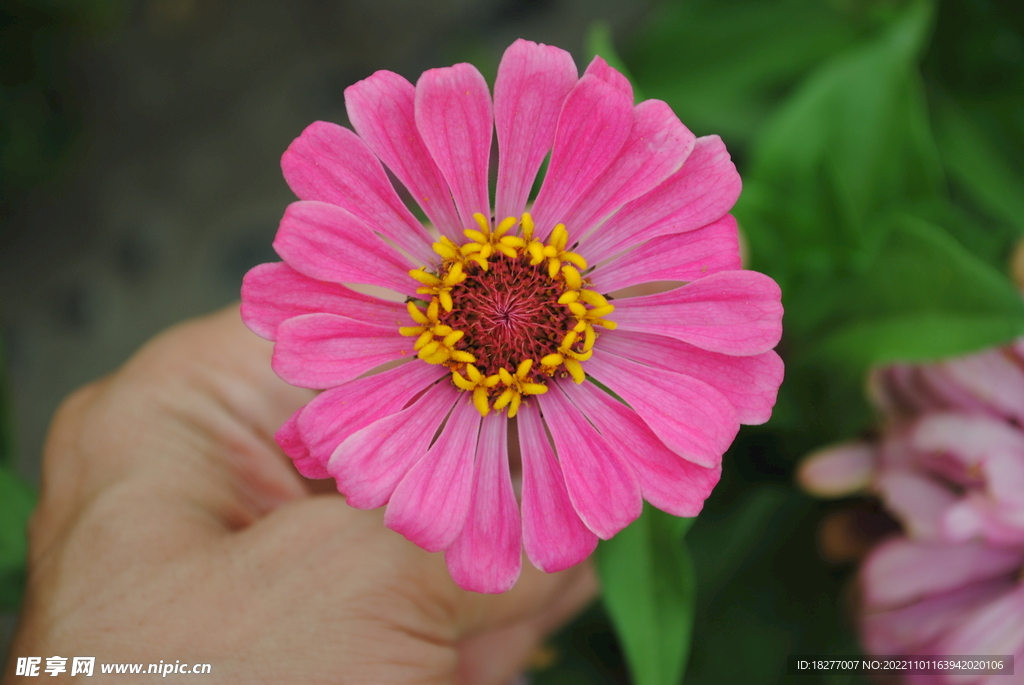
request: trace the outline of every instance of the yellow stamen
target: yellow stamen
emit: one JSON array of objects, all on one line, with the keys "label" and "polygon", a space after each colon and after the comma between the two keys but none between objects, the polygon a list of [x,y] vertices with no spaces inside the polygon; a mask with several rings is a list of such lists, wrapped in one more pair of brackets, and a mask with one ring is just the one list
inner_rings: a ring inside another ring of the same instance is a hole
[{"label": "yellow stamen", "polygon": [[517,224],[518,220],[513,216],[509,216],[502,220],[494,231],[494,235],[500,238]]},{"label": "yellow stamen", "polygon": [[610,313],[615,309],[614,305],[609,304],[604,306],[592,309],[587,312],[589,318],[601,318]]},{"label": "yellow stamen", "polygon": [[490,410],[488,403],[488,390],[497,385],[500,380],[498,374],[486,377],[471,363],[465,367],[468,378],[461,375],[457,369],[453,371],[452,380],[457,387],[466,391],[472,391],[474,405],[482,416],[487,416]]},{"label": "yellow stamen", "polygon": [[565,247],[568,241],[568,233],[564,224],[560,223],[553,229],[548,242],[549,246],[558,251],[564,250]]},{"label": "yellow stamen", "polygon": [[531,213],[523,212],[521,219],[521,225],[523,229],[523,239],[528,242],[533,240],[533,234],[535,225]]},{"label": "yellow stamen", "polygon": [[[482,232],[471,229],[465,229],[463,232],[469,239],[481,245],[482,246],[489,243],[489,235]],[[480,216],[479,214],[474,216]]]},{"label": "yellow stamen", "polygon": [[430,322],[430,320],[427,315],[422,312],[412,301],[407,302],[407,309],[411,317],[415,321],[420,324],[426,324]]},{"label": "yellow stamen", "polygon": [[446,261],[457,260],[461,257],[459,248],[451,239],[446,236],[442,236],[439,242],[432,243],[432,249]]},{"label": "yellow stamen", "polygon": [[515,248],[512,247],[503,243],[499,242],[494,247],[495,250],[512,259],[516,258],[519,255]]},{"label": "yellow stamen", "polygon": [[542,244],[538,241],[531,241],[527,246],[527,253],[530,254],[531,258],[530,264],[534,266],[538,265],[543,262],[544,258]]},{"label": "yellow stamen", "polygon": [[426,272],[426,267],[420,267],[422,268],[411,270],[408,272],[411,277],[427,286],[436,286],[442,284],[442,280],[434,275]]},{"label": "yellow stamen", "polygon": [[568,288],[573,291],[579,290],[582,286],[582,278],[580,272],[575,267],[568,265],[562,267],[562,275]]},{"label": "yellow stamen", "polygon": [[439,347],[439,349],[433,354],[424,359],[427,363],[435,365],[442,364],[450,359],[451,357],[449,350],[443,347]]},{"label": "yellow stamen", "polygon": [[586,377],[585,373],[580,362],[573,359],[566,359],[564,363],[566,369],[577,384],[582,384]]},{"label": "yellow stamen", "polygon": [[514,417],[522,403],[522,396],[542,394],[548,391],[547,386],[539,383],[533,383],[526,380],[533,365],[533,359],[528,359],[520,362],[514,375],[505,368],[500,368],[498,376],[505,389],[494,402],[493,408],[498,412],[508,406],[508,418]]},{"label": "yellow stamen", "polygon": [[[536,226],[530,213],[502,219],[492,230],[491,221],[484,213],[474,213],[476,227],[463,230],[467,242],[461,245],[444,235],[431,246],[441,261],[436,267],[422,267],[408,272],[418,283],[417,293],[430,297],[425,311],[411,301],[406,304],[413,325],[399,327],[400,335],[415,339],[413,349],[419,358],[428,363],[446,366],[452,373],[452,382],[458,389],[472,393],[473,406],[485,417],[491,410],[506,411],[509,418],[516,415],[525,397],[547,393],[547,377],[567,374],[578,384],[587,378],[582,364],[592,357],[598,335],[596,328],[615,329],[616,323],[605,318],[616,309],[603,294],[587,288],[591,281],[584,277],[588,264],[582,256],[568,250],[573,243],[565,224],[558,223],[544,242],[535,238]],[[556,348],[534,359],[523,359],[514,369],[501,368],[488,377],[481,371],[475,354],[455,347],[461,344],[475,350],[471,332],[459,330],[441,320],[452,322],[465,320],[448,318],[458,298],[452,294],[471,278],[489,270],[489,259],[524,259],[532,266],[541,268],[558,287],[556,301],[572,316]],[[513,232],[517,225],[522,227],[519,235]]]},{"label": "yellow stamen", "polygon": [[560,256],[565,260],[570,262],[580,270],[586,270],[588,266],[587,261],[579,254],[572,252],[565,252]]},{"label": "yellow stamen", "polygon": [[419,336],[417,340],[413,346],[414,350],[419,350],[429,343],[433,340],[433,331],[423,331]]},{"label": "yellow stamen", "polygon": [[474,219],[480,227],[481,230],[485,236],[489,236],[491,232],[489,220],[481,213],[478,212],[473,214]]},{"label": "yellow stamen", "polygon": [[563,355],[558,353],[552,353],[542,358],[540,362],[543,367],[558,367],[563,363],[564,359]]},{"label": "yellow stamen", "polygon": [[550,278],[555,279],[560,271],[561,261],[556,257],[550,257],[548,261],[548,273]]},{"label": "yellow stamen", "polygon": [[504,391],[494,403],[493,407],[495,411],[499,411],[509,404],[516,395],[516,393],[510,388]]},{"label": "yellow stamen", "polygon": [[520,407],[521,403],[521,396],[515,394],[512,398],[507,415],[508,418],[512,418],[516,416]]},{"label": "yellow stamen", "polygon": [[488,404],[488,395],[486,389],[482,387],[477,387],[473,392],[473,402],[475,407],[481,415],[482,417],[486,417],[490,411]]},{"label": "yellow stamen", "polygon": [[440,348],[440,344],[437,340],[432,340],[420,348],[418,352],[418,358],[425,360],[436,352]]}]

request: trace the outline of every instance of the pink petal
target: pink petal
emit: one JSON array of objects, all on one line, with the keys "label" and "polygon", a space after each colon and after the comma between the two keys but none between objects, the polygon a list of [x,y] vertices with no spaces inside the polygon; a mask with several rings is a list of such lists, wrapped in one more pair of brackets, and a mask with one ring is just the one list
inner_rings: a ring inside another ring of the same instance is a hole
[{"label": "pink petal", "polygon": [[413,361],[382,373],[348,382],[323,392],[306,406],[297,424],[303,441],[313,456],[326,463],[338,446],[353,433],[385,417],[401,411],[414,398],[447,373],[445,367]]},{"label": "pink petal", "polygon": [[720,479],[721,467],[705,468],[680,457],[665,446],[637,414],[591,383],[581,384],[565,383],[560,385],[570,399],[599,430],[613,450],[623,455],[636,473],[643,497],[656,507],[676,516],[693,517],[700,512],[705,501]]},{"label": "pink petal", "polygon": [[956,655],[1007,655],[1019,653],[1024,647],[1024,587],[1019,586],[1011,591],[990,601],[986,606],[980,608],[949,633],[936,645],[938,653]]},{"label": "pink petal", "polygon": [[942,523],[942,530],[946,539],[952,541],[961,541],[981,537],[991,544],[999,546],[1019,546],[1024,544],[1024,513],[1021,509],[1002,506],[987,493],[974,491],[970,493],[963,499],[945,511]]},{"label": "pink petal", "polygon": [[676,372],[703,381],[723,394],[736,409],[740,423],[750,425],[762,424],[770,418],[784,372],[784,366],[780,357],[773,351],[746,357],[737,357],[704,350],[675,339],[657,335],[619,331],[604,331],[600,336],[597,349],[654,367]]},{"label": "pink petal", "polygon": [[424,142],[448,183],[465,229],[478,227],[471,215],[478,212],[490,218],[490,208],[488,190],[488,169],[493,123],[490,93],[483,77],[473,65],[462,63],[451,67],[429,70],[423,73],[417,83],[415,97],[415,122]]},{"label": "pink petal", "polygon": [[545,421],[553,440],[563,472],[570,500],[583,522],[601,539],[609,539],[639,516],[642,510],[642,495],[635,473],[621,455],[615,451],[561,392],[558,383],[551,383],[547,393],[537,396]]},{"label": "pink petal", "polygon": [[869,374],[867,391],[871,402],[882,411],[892,416],[916,417],[918,414],[943,407],[942,401],[930,393],[928,388],[921,382],[920,367],[897,364],[874,370]]},{"label": "pink petal", "polygon": [[621,330],[648,333],[675,338],[707,350],[738,356],[745,356],[763,353],[775,347],[781,338],[782,318],[781,292],[777,284],[769,277],[754,271],[729,271],[715,274],[664,293],[616,300],[614,312],[611,316]]},{"label": "pink petal", "polygon": [[477,448],[475,472],[468,516],[460,534],[446,551],[445,559],[452,578],[461,589],[484,593],[502,593],[512,588],[519,576],[522,564],[522,530],[519,510],[510,475],[507,442],[507,420],[505,416],[495,413],[483,419]]},{"label": "pink petal", "polygon": [[648,193],[681,167],[693,148],[695,137],[679,120],[666,103],[658,100],[646,100],[633,108],[630,132],[616,159],[590,189],[578,199],[571,210],[561,219],[573,237],[583,238],[593,226],[628,202]]},{"label": "pink petal", "polygon": [[1024,370],[1003,349],[997,349],[948,361],[941,364],[947,375],[992,408],[1005,416],[1021,421],[1024,417]]},{"label": "pink petal", "polygon": [[540,570],[551,573],[570,567],[586,559],[597,546],[598,537],[587,528],[573,507],[561,468],[551,448],[538,410],[532,404],[522,405],[517,416],[522,457],[523,480],[522,495],[523,539],[526,552],[532,563]]},{"label": "pink petal", "polygon": [[719,467],[722,455],[738,433],[739,425],[734,407],[721,393],[702,381],[667,370],[657,370],[622,358],[609,355],[596,354],[587,362],[586,370],[630,405],[669,449],[682,457],[707,468]]},{"label": "pink petal", "polygon": [[987,403],[983,401],[951,375],[946,367],[939,364],[926,364],[916,367],[916,373],[917,381],[924,392],[930,396],[930,403],[936,405],[941,409],[965,411],[971,413],[988,414],[998,416]]},{"label": "pink petal", "polygon": [[946,539],[953,542],[965,542],[981,535],[986,526],[986,512],[980,511],[975,502],[966,499],[945,511],[940,522],[940,528]]},{"label": "pink petal", "polygon": [[415,87],[403,77],[393,72],[381,70],[345,89],[346,110],[353,127],[370,148],[408,189],[427,216],[442,233],[452,238],[462,238],[461,225],[447,182],[425,146],[415,123]]},{"label": "pink petal", "polygon": [[1024,507],[1024,450],[1019,449],[996,450],[989,454],[984,464],[984,471],[989,490],[997,501],[1015,507]]},{"label": "pink petal", "polygon": [[412,339],[399,336],[397,329],[369,324],[331,314],[308,314],[288,319],[279,326],[272,359],[272,368],[283,379],[295,386],[318,389],[329,388],[348,381],[387,362],[413,355]]},{"label": "pink petal", "polygon": [[579,252],[592,263],[598,263],[641,241],[664,235],[686,232],[714,222],[729,212],[739,196],[741,188],[740,178],[720,138],[715,135],[697,139],[692,152],[679,170],[655,189],[629,203],[580,243]]},{"label": "pink petal", "polygon": [[327,469],[336,480],[339,492],[346,495],[348,504],[356,508],[371,509],[383,506],[392,496],[398,483],[405,477],[409,470],[427,451],[431,441],[440,425],[459,397],[458,393],[451,384],[442,382],[434,385],[412,405],[397,413],[378,420],[352,434],[340,444],[328,460]]},{"label": "pink petal", "polygon": [[968,468],[981,464],[994,453],[1011,453],[1024,460],[1024,437],[1018,429],[1012,427],[1001,420],[984,415],[973,415],[949,412],[929,415],[918,422],[911,434],[911,442],[915,449],[926,452],[938,452],[951,455]]},{"label": "pink petal", "polygon": [[449,548],[462,530],[470,509],[474,468],[474,460],[481,423],[480,413],[474,407],[469,393],[463,393],[437,440],[426,453],[409,471],[398,485],[391,497],[384,519],[385,525],[431,553]]},{"label": "pink petal", "polygon": [[525,209],[529,193],[542,161],[553,144],[557,120],[566,96],[577,82],[577,70],[570,54],[558,48],[519,39],[506,50],[499,67],[494,89],[494,110],[499,149],[499,161],[495,208],[495,216],[499,221],[508,216],[520,216]]},{"label": "pink petal", "polygon": [[819,497],[841,497],[866,489],[872,481],[877,469],[878,451],[873,443],[857,441],[826,447],[817,451],[806,457],[800,465],[798,472],[798,480],[803,489]]},{"label": "pink petal", "polygon": [[359,293],[339,284],[315,280],[301,274],[282,262],[257,265],[243,278],[241,311],[242,319],[251,330],[267,340],[275,340],[278,327],[284,320],[305,314],[322,312],[343,315],[356,320],[379,325],[401,326],[407,319],[407,313],[401,305]]},{"label": "pink petal", "polygon": [[595,55],[585,72],[585,75],[591,75],[601,79],[621,92],[628,96],[630,102],[634,101],[634,95],[632,87],[628,79],[620,72],[609,65],[604,59],[599,56]]},{"label": "pink petal", "polygon": [[600,292],[606,293],[633,285],[655,281],[693,281],[721,271],[741,269],[736,221],[730,214],[721,219],[700,229],[688,232],[658,237],[606,265],[597,268],[591,276],[593,287]]},{"label": "pink petal", "polygon": [[924,540],[934,540],[941,539],[943,515],[956,502],[957,497],[951,490],[935,480],[917,472],[906,469],[890,469],[882,470],[877,479],[876,487],[890,511],[902,524],[909,537]]},{"label": "pink petal", "polygon": [[928,595],[949,591],[967,584],[995,578],[1012,572],[1020,567],[1024,554],[1021,550],[992,547],[979,543],[951,544],[916,542],[903,538],[896,538],[879,546],[869,555],[862,568],[862,578],[866,599],[870,605],[881,607],[902,605]]},{"label": "pink petal", "polygon": [[312,457],[302,440],[297,427],[298,420],[305,408],[299,408],[278,430],[274,436],[275,440],[287,456],[291,458],[300,474],[307,478],[316,479],[328,478],[329,474],[321,461]]},{"label": "pink petal", "polygon": [[1005,578],[1000,580],[973,584],[942,594],[930,596],[907,606],[892,610],[868,613],[861,621],[861,631],[865,646],[870,653],[884,655],[919,653],[945,634],[962,624],[964,620],[989,603],[1007,593],[1013,586]]},{"label": "pink petal", "polygon": [[545,237],[556,224],[562,221],[572,207],[598,180],[618,156],[629,135],[633,115],[631,98],[596,76],[585,75],[567,96],[558,120],[551,157],[546,177],[533,207],[532,213],[538,229],[537,237]]},{"label": "pink petal", "polygon": [[352,131],[332,123],[319,121],[310,124],[282,156],[282,169],[289,186],[301,200],[315,200],[337,205],[359,219],[361,223],[369,225],[417,260],[429,263],[436,257],[430,247],[430,236],[399,198],[379,161],[361,139]]},{"label": "pink petal", "polygon": [[323,202],[301,201],[290,204],[283,218],[273,244],[274,250],[295,270],[311,278],[322,281],[363,283],[377,285],[408,295],[415,295],[418,283],[407,274],[412,265],[377,236],[358,218],[337,206]]}]

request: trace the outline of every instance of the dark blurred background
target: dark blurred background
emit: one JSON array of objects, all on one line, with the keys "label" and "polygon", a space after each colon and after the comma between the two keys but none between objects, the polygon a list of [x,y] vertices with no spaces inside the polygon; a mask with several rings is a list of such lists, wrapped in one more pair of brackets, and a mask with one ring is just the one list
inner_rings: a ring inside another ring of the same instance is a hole
[{"label": "dark blurred background", "polygon": [[[872,501],[815,502],[792,486],[793,467],[809,449],[865,431],[871,420],[860,382],[868,365],[964,353],[1024,333],[1024,306],[1008,277],[1010,257],[1024,230],[1024,16],[1017,0],[130,0],[0,0],[0,355],[0,552],[0,607],[16,607],[23,537],[46,426],[57,403],[72,389],[117,367],[145,340],[170,324],[237,300],[241,276],[256,263],[277,260],[270,245],[283,209],[293,198],[279,172],[278,157],[307,124],[320,118],[345,124],[343,88],[383,67],[415,80],[423,69],[471,60],[491,80],[504,47],[520,36],[570,49],[582,70],[593,53],[620,58],[645,96],[665,99],[697,135],[721,134],[745,179],[736,213],[752,247],[752,265],[783,284],[787,332],[781,348],[788,373],[771,423],[744,430],[725,460],[724,479],[686,539],[697,577],[687,683],[862,682],[860,677],[834,673],[795,680],[784,675],[786,654],[853,654],[858,646],[849,618],[854,564],[872,540],[893,527]],[[599,604],[536,656],[536,684],[626,683],[623,656]],[[14,615],[0,613],[0,664]]]}]

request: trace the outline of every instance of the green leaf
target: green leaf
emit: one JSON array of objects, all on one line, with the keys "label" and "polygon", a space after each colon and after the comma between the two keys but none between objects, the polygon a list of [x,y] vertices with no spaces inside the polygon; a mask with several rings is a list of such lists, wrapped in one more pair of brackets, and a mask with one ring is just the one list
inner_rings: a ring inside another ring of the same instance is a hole
[{"label": "green leaf", "polygon": [[0,467],[9,466],[12,462],[14,453],[12,430],[10,422],[11,411],[5,372],[5,359],[3,341],[0,339]]},{"label": "green leaf", "polygon": [[[848,574],[823,565],[815,552],[814,539],[822,508],[828,506],[799,493],[789,484],[763,482],[764,474],[748,473],[761,483],[744,482],[738,468],[743,461],[749,470],[751,454],[732,449],[723,464],[723,481],[712,495],[687,537],[697,572],[698,602],[690,663],[686,673],[686,685],[775,685],[779,683],[818,683],[835,682],[813,677],[793,680],[786,677],[786,659],[789,654],[851,654],[857,651],[842,614],[844,602],[836,601],[843,586],[849,583]],[[864,682],[859,677],[846,682]]]},{"label": "green leaf", "polygon": [[25,561],[27,549],[25,531],[29,516],[34,504],[34,496],[30,488],[25,484],[9,469],[0,467],[0,610],[15,610],[19,603],[24,584]]},{"label": "green leaf", "polygon": [[603,601],[616,629],[636,685],[678,685],[684,670],[693,628],[693,617],[696,589],[692,559],[681,541],[694,519],[680,519],[645,505],[644,513],[633,524],[610,540],[601,542],[597,551],[596,561],[603,591]]},{"label": "green leaf", "polygon": [[976,204],[994,217],[1011,224],[1020,232],[1024,232],[1024,182],[1011,166],[1005,156],[956,104],[948,100],[940,100],[936,110],[936,131],[941,153],[951,175],[967,192]]},{"label": "green leaf", "polygon": [[839,284],[846,297],[837,304],[826,334],[819,344],[819,353],[853,371],[862,372],[871,365],[899,362],[922,362],[962,354],[1005,342],[1024,333],[1024,301],[1014,287],[996,270],[963,248],[944,231],[933,224],[907,214],[900,214],[888,221],[887,237],[874,259],[863,272]]},{"label": "green leaf", "polygon": [[941,192],[942,177],[940,162],[929,127],[925,100],[917,70],[917,61],[925,43],[931,18],[931,4],[922,0],[914,3],[878,36],[834,58],[814,72],[782,108],[762,136],[755,151],[754,178],[773,199],[768,216],[754,217],[747,227],[757,232],[760,220],[768,222],[797,255],[797,267],[810,267],[820,258],[814,253],[823,250],[840,259],[856,258],[858,251],[871,250],[880,237],[871,232],[878,214],[887,210],[891,203],[930,199]]},{"label": "green leaf", "polygon": [[612,67],[622,73],[629,80],[633,87],[634,101],[638,102],[646,99],[637,85],[635,80],[619,55],[613,44],[611,26],[607,21],[599,20],[591,23],[586,37],[586,50],[589,57],[600,56]]},{"label": "green leaf", "polygon": [[877,21],[859,12],[864,3],[825,3],[812,0],[672,0],[660,3],[626,51],[627,62],[649,96],[664,99],[696,134],[720,134],[732,149],[755,134],[785,93],[808,71],[853,42]]}]

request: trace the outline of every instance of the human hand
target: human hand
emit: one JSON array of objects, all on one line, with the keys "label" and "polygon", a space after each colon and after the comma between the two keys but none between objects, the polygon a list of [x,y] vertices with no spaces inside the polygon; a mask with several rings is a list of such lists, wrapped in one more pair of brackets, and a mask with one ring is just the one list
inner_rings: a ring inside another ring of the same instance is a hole
[{"label": "human hand", "polygon": [[[18,656],[90,655],[99,663],[210,663],[209,683],[441,683],[504,684],[515,677],[540,639],[579,610],[595,594],[596,582],[588,564],[549,576],[524,564],[522,576],[512,591],[495,597],[462,591],[450,580],[441,554],[429,554],[383,526],[381,512],[352,510],[338,494],[315,494],[276,445],[271,435],[312,393],[285,385],[270,371],[271,344],[248,332],[234,308],[174,328],[150,342],[117,372],[74,393],[57,411],[45,449],[40,503],[31,522],[28,587],[7,673],[10,683]],[[94,682],[125,682],[116,675],[104,676],[97,664]]]}]

